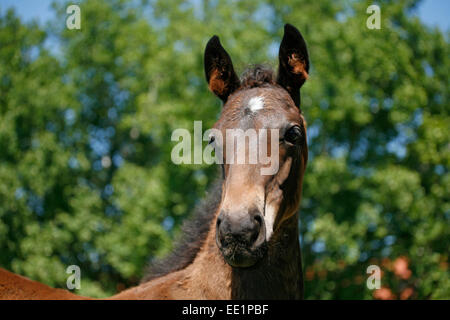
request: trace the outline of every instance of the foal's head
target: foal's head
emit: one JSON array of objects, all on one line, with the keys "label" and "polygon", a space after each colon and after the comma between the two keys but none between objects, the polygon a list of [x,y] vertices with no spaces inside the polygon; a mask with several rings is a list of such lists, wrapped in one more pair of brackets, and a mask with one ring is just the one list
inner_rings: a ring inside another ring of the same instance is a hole
[{"label": "foal's head", "polygon": [[[205,50],[205,71],[210,90],[216,94],[224,103],[222,115],[214,127],[221,135],[221,140],[211,135],[210,144],[221,144],[224,177],[222,197],[216,224],[216,242],[227,263],[234,267],[248,267],[253,265],[266,254],[267,244],[283,222],[294,215],[299,205],[303,175],[307,160],[306,125],[300,110],[300,88],[308,77],[309,61],[306,45],[302,36],[296,28],[288,24],[284,28],[284,36],[279,49],[279,67],[277,77],[273,76],[272,71],[261,67],[256,67],[248,71],[241,80],[236,75],[230,57],[221,45],[217,35],[210,39]],[[229,145],[235,146],[235,137],[226,135],[230,128],[247,136],[249,143],[228,150]],[[260,156],[257,161],[252,163],[247,159],[256,152],[259,156],[264,148],[271,161],[262,163]],[[257,146],[251,143],[250,131],[256,132]],[[245,155],[245,163],[236,161],[239,151]],[[264,130],[267,136],[260,135]],[[234,157],[234,161],[229,160]]]}]

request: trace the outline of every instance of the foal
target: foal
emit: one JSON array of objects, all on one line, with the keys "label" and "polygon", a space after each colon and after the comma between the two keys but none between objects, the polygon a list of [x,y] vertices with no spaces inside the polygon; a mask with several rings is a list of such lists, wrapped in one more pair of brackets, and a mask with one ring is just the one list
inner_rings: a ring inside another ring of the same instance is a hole
[{"label": "foal", "polygon": [[[223,112],[214,127],[225,138],[221,141],[212,135],[209,143],[226,145],[235,141],[227,141],[226,129],[254,130],[273,129],[278,133],[278,154],[269,155],[277,161],[278,169],[274,174],[261,174],[268,164],[237,164],[227,161],[234,154],[223,151],[223,178],[210,194],[211,200],[185,229],[187,238],[169,257],[152,268],[150,273],[141,284],[115,295],[110,299],[301,299],[303,295],[303,285],[298,224],[298,208],[301,196],[303,176],[307,161],[306,124],[300,110],[300,88],[308,77],[309,59],[305,42],[299,31],[291,25],[286,24],[279,52],[279,69],[275,79],[271,70],[256,67],[246,72],[241,80],[236,76],[230,57],[221,45],[218,36],[212,37],[206,47],[204,60],[206,77],[210,90],[224,102]],[[51,288],[0,269],[0,298],[32,298],[73,299],[82,298],[63,290]],[[272,150],[271,139],[267,139],[267,150]],[[253,150],[246,146],[245,155],[250,154]]]},{"label": "foal", "polygon": [[[231,129],[247,130],[276,129],[279,133],[279,154],[275,155],[279,169],[274,175],[261,175],[262,164],[230,164],[227,160],[231,155],[223,152],[223,179],[211,196],[217,200],[208,208],[209,212],[196,221],[194,228],[204,228],[202,232],[191,230],[199,233],[196,244],[188,243],[181,246],[182,250],[175,251],[175,256],[159,264],[140,286],[125,291],[113,297],[117,299],[297,299],[303,298],[303,285],[297,211],[301,196],[303,176],[307,160],[306,125],[300,110],[300,88],[308,77],[309,59],[304,39],[296,28],[288,24],[284,28],[284,36],[280,46],[278,75],[275,80],[271,71],[258,66],[246,72],[241,80],[236,76],[230,57],[221,45],[218,36],[212,37],[206,47],[204,60],[206,77],[210,90],[224,102],[222,114],[214,128],[223,133],[224,141],[218,142],[213,135],[210,142],[228,144],[226,130]],[[270,138],[266,150],[271,150]],[[252,152],[247,147],[246,154]],[[179,263],[172,264],[177,258]]]}]

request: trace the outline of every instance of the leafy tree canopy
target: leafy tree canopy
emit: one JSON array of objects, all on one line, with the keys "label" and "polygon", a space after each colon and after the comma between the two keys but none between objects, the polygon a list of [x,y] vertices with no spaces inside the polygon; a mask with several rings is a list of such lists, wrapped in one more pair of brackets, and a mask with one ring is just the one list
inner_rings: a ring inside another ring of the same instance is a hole
[{"label": "leafy tree canopy", "polygon": [[[0,266],[55,287],[65,287],[67,265],[78,264],[82,271],[82,295],[104,297],[137,283],[148,261],[168,252],[183,220],[191,213],[216,175],[214,165],[174,165],[170,159],[172,131],[177,128],[193,129],[193,120],[202,120],[204,129],[212,126],[220,110],[220,102],[207,89],[204,79],[202,58],[205,44],[213,34],[218,34],[240,72],[250,63],[268,63],[275,67],[284,23],[292,23],[301,30],[308,44],[311,62],[310,78],[302,90],[302,109],[307,120],[310,157],[305,177],[300,223],[307,298],[450,298],[450,278],[448,272],[450,163],[449,132],[449,36],[426,26],[412,14],[419,1],[378,1],[381,11],[381,30],[371,30],[366,27],[368,1],[325,0],[321,1],[278,0],[222,1],[159,1],[91,0],[81,2],[81,30],[68,30],[65,25],[67,1],[54,3],[56,18],[45,26],[34,23],[23,23],[12,10],[0,12]],[[379,264],[383,273],[381,290],[371,291],[366,286],[366,267]]]}]

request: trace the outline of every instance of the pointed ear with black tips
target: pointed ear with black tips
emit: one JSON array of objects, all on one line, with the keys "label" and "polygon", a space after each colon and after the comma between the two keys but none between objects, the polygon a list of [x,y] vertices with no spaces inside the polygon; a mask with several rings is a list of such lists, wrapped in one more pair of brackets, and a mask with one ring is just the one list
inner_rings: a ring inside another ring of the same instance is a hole
[{"label": "pointed ear with black tips", "polygon": [[235,91],[240,85],[239,79],[234,70],[232,62],[230,57],[221,44],[218,36],[213,36],[207,43],[204,55],[204,65],[206,78],[210,90],[216,95],[225,103],[229,95]]},{"label": "pointed ear with black tips", "polygon": [[277,83],[283,87],[288,91],[297,107],[300,107],[300,89],[308,77],[309,67],[309,58],[306,43],[298,29],[287,23],[284,28],[284,34],[279,51],[279,66],[277,78]]}]

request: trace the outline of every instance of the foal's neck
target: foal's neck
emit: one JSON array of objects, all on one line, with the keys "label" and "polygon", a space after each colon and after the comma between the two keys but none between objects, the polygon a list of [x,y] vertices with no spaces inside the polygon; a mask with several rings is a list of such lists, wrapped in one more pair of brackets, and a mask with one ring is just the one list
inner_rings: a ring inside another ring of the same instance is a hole
[{"label": "foal's neck", "polygon": [[211,227],[203,244],[194,261],[183,269],[173,272],[117,294],[111,299],[301,299],[303,295],[303,285],[298,226],[298,215],[297,213],[283,223],[280,227],[272,236],[268,244],[268,251],[264,258],[255,265],[249,268],[233,268],[225,262],[215,242],[215,224],[211,222]]},{"label": "foal's neck", "polygon": [[[283,223],[280,227],[272,236],[268,244],[268,251],[264,258],[251,268],[233,268],[225,262],[215,242],[215,228],[211,229],[200,253],[188,269],[195,270],[201,270],[201,273],[193,273],[199,275],[203,291],[214,295],[208,298],[230,299],[303,299],[303,284],[298,225],[298,215],[297,213]],[[217,287],[222,288],[218,291]]]},{"label": "foal's neck", "polygon": [[303,299],[303,284],[301,254],[299,240],[298,223],[297,214],[284,223],[278,231],[273,236],[269,244],[268,254],[261,262],[261,264],[249,269],[233,268],[232,273],[232,299]]}]

